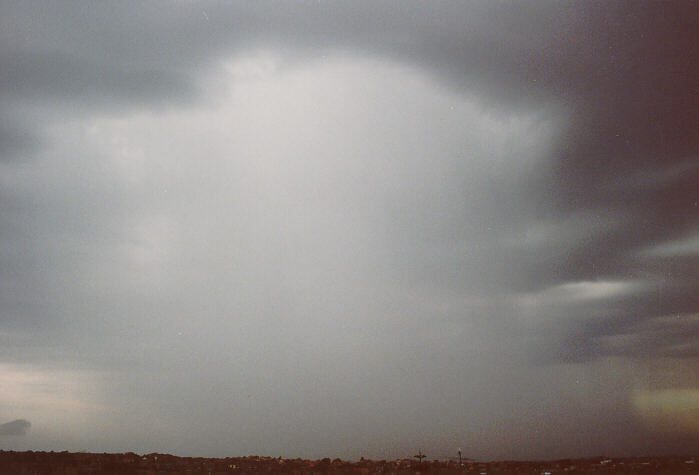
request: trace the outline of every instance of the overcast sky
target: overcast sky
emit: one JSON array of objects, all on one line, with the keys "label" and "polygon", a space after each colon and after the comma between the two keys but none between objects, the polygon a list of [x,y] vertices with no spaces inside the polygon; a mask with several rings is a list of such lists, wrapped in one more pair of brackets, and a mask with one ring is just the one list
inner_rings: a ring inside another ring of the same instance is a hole
[{"label": "overcast sky", "polygon": [[292,457],[396,458],[424,450],[429,458],[457,454],[483,459],[689,453],[699,446],[699,111],[697,3],[689,2],[247,2],[150,0],[134,2],[1,2],[0,14],[0,447],[8,449],[161,452],[203,456],[264,455]]}]

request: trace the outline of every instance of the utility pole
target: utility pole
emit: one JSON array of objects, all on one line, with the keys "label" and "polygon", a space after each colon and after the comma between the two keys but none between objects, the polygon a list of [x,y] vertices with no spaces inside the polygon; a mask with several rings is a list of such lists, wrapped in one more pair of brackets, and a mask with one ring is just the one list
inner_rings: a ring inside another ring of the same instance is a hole
[{"label": "utility pole", "polygon": [[418,459],[420,464],[422,463],[422,458],[423,460],[426,456],[419,450],[417,455],[414,455],[413,457]]},{"label": "utility pole", "polygon": [[458,450],[459,464],[459,466],[463,466],[462,461],[462,453],[460,447]]}]

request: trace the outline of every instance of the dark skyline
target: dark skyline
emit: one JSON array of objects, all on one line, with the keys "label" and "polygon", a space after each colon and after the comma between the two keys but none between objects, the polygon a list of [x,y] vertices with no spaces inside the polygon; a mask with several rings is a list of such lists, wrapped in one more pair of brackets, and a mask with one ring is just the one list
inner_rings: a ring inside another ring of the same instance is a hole
[{"label": "dark skyline", "polygon": [[699,124],[697,4],[693,2],[237,2],[4,2],[0,3],[0,442],[7,449],[161,452],[207,456],[260,454],[290,457],[395,458],[422,448],[428,453],[463,453],[480,458],[542,458],[686,453],[699,445]]}]

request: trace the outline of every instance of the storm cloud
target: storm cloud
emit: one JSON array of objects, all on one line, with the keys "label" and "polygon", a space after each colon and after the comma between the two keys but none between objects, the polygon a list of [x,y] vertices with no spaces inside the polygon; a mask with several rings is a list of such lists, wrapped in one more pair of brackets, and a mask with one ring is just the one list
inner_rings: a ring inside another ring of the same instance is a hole
[{"label": "storm cloud", "polygon": [[31,425],[27,420],[22,419],[18,419],[13,421],[1,424],[0,425],[0,435],[5,436],[22,436],[26,434]]},{"label": "storm cloud", "polygon": [[[268,454],[293,456],[394,457],[420,447],[430,456],[447,455],[464,446],[475,457],[545,457],[685,452],[696,446],[699,426],[688,424],[675,431],[677,417],[697,420],[699,190],[696,4],[678,3],[607,3],[317,2],[114,2],[4,2],[0,7],[0,370],[12,389],[0,391],[0,415],[25,414],[42,427],[23,438],[23,447],[177,452],[188,455]],[[671,398],[685,401],[678,413]]]}]

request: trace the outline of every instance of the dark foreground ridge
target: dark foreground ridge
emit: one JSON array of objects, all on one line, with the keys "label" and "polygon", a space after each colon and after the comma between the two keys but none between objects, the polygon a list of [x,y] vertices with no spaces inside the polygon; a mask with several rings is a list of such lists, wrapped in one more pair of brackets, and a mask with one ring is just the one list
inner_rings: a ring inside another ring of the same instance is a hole
[{"label": "dark foreground ridge", "polygon": [[699,474],[699,457],[656,457],[610,458],[602,457],[548,461],[519,461],[479,462],[471,460],[460,462],[456,460],[432,460],[415,457],[390,461],[361,460],[354,462],[326,458],[320,460],[288,459],[259,456],[220,458],[181,457],[155,453],[144,455],[132,453],[113,454],[54,452],[26,452],[0,451],[0,475],[84,475],[113,474],[164,475],[197,474],[214,475],[231,473],[248,474],[260,474],[281,473],[300,475],[322,473],[349,474],[414,474],[418,473],[437,474],[533,474],[542,475],[603,473],[626,474]]}]

